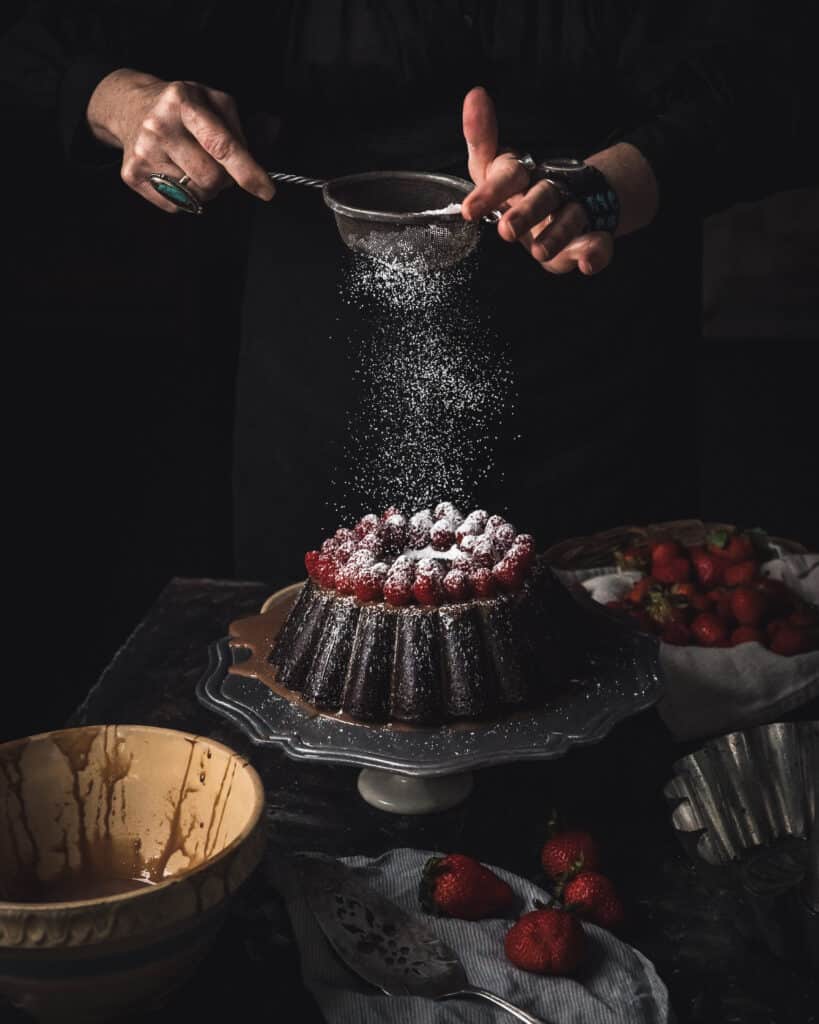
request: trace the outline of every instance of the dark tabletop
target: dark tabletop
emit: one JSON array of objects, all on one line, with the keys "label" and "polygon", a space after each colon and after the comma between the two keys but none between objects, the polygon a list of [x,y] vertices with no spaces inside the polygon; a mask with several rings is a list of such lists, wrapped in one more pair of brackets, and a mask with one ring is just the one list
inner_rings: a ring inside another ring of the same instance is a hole
[{"label": "dark tabletop", "polygon": [[[693,747],[675,743],[653,709],[624,722],[595,747],[577,748],[559,760],[488,768],[475,773],[475,793],[457,809],[429,816],[395,816],[368,806],[357,793],[355,768],[290,760],[278,751],[253,746],[240,731],[196,702],[195,687],[206,668],[208,644],[226,634],[231,620],[256,613],[269,591],[262,584],[175,578],[110,663],[68,724],[149,724],[205,734],[243,753],[257,768],[265,784],[271,848],[320,850],[332,854],[375,854],[399,846],[468,853],[543,884],[538,857],[551,807],[557,807],[572,823],[589,827],[602,841],[606,870],[624,894],[630,917],[623,936],[652,960],[669,989],[672,1003],[681,1023],[808,1024],[819,1020],[819,983],[808,971],[776,959],[762,945],[744,937],[736,926],[735,892],[696,871],[674,837],[662,791],[674,761]],[[209,1018],[247,1006],[271,1011],[297,1003],[302,1024],[323,1020],[299,980],[298,955],[292,943],[286,915],[262,868],[239,896],[212,952],[194,978],[150,1018],[159,1022]],[[817,717],[816,702],[791,717]]]}]

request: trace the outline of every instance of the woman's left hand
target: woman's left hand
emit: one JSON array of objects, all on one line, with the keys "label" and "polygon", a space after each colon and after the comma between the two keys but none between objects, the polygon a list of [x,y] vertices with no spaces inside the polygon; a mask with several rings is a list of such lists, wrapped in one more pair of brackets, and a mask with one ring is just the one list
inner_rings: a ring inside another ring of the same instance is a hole
[{"label": "woman's left hand", "polygon": [[469,173],[476,187],[462,203],[462,214],[468,220],[476,220],[495,209],[503,209],[503,215],[498,224],[498,233],[507,241],[519,241],[546,272],[563,274],[577,268],[586,275],[598,273],[610,264],[613,254],[613,236],[607,231],[588,231],[588,220],[583,206],[576,202],[564,203],[557,189],[547,182],[541,181],[530,186],[531,175],[510,152],[498,153],[498,129],[494,103],[484,88],[476,87],[465,96],[463,111],[463,129],[469,156]]}]

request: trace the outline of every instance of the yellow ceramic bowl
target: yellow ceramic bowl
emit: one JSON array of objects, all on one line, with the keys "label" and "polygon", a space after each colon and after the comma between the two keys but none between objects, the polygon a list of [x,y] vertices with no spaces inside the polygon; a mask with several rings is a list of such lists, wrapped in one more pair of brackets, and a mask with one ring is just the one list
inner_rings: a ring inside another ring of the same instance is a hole
[{"label": "yellow ceramic bowl", "polygon": [[225,911],[229,895],[253,872],[263,854],[263,787],[255,770],[233,750],[206,738],[166,729],[125,725],[86,727],[52,732],[0,745],[0,994],[42,1020],[96,1020],[152,1002],[187,976],[207,950]]}]

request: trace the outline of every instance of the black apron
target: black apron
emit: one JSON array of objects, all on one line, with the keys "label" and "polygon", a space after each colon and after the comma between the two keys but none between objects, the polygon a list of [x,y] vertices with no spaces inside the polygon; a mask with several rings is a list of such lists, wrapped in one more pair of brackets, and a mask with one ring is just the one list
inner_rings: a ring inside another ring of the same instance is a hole
[{"label": "black apron", "polygon": [[[518,246],[501,241],[493,227],[484,230],[469,284],[510,356],[516,384],[515,412],[493,443],[495,463],[504,471],[480,482],[473,495],[476,506],[503,511],[544,544],[585,531],[696,513],[692,354],[699,327],[699,224],[666,220],[618,242],[612,266],[594,278],[548,275]],[[340,293],[350,255],[338,236],[334,219],[316,192],[283,185],[273,202],[258,209],[251,239],[238,384],[234,459],[237,573],[281,584],[303,576],[303,554],[339,525],[334,507],[344,498],[349,421],[361,401],[350,345],[367,330],[372,310],[343,303]],[[521,149],[583,150],[584,143],[564,108],[560,122],[547,123],[542,90],[533,79],[529,98],[520,86],[521,65],[466,51],[443,67],[425,67],[388,82],[370,66],[377,44],[333,52],[333,69],[304,84],[313,53],[323,41],[292,30],[306,54],[285,67],[285,129],[269,166],[320,177],[377,168],[442,170],[466,176],[459,116],[463,95],[481,72],[498,100],[501,131],[508,125]],[[405,74],[427,25],[405,25],[408,59],[395,65]],[[383,10],[365,3],[347,3],[377,36]],[[361,99],[368,72],[380,83],[381,101]],[[575,121],[588,127],[590,141],[600,134],[599,111],[583,120],[575,110]],[[448,50],[440,45],[446,21],[435,33],[441,62]],[[357,513],[373,511],[363,499]],[[390,4],[406,13],[412,4]]]}]

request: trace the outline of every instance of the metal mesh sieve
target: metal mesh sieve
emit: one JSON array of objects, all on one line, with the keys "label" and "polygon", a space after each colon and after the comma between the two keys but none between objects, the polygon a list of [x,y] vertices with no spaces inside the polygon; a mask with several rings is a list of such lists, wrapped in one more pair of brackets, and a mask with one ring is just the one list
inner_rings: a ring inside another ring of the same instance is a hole
[{"label": "metal mesh sieve", "polygon": [[478,244],[481,223],[465,221],[459,212],[434,213],[460,201],[474,188],[471,183],[458,177],[436,173],[379,171],[356,174],[326,181],[270,172],[271,180],[321,188],[325,203],[333,211],[341,238],[350,249],[389,262],[416,263],[433,270],[454,265],[466,257]]}]

